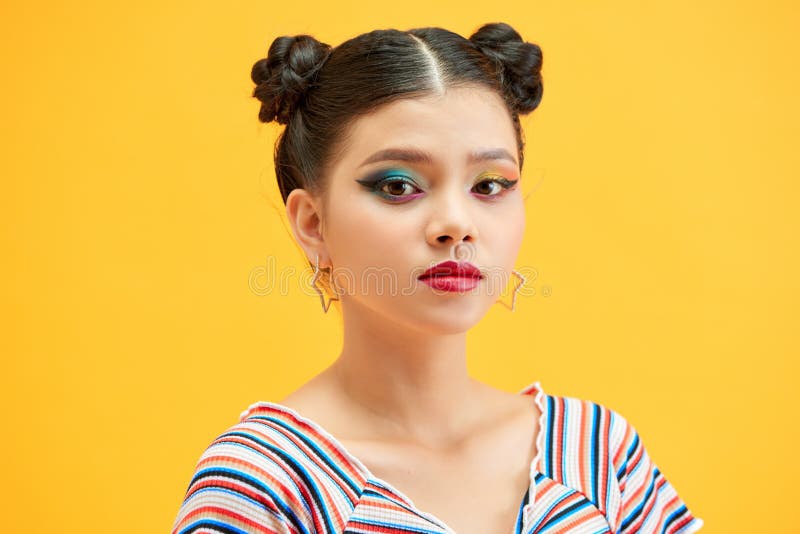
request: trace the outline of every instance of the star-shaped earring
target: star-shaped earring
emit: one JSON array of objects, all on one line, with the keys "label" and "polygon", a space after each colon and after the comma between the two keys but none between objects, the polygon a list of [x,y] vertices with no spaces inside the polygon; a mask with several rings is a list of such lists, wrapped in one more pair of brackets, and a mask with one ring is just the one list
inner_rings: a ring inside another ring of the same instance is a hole
[{"label": "star-shaped earring", "polygon": [[332,301],[336,300],[337,302],[340,298],[330,298],[326,306],[324,298],[324,292],[315,284],[320,277],[319,260],[319,253],[316,256],[316,264],[313,277],[311,281],[311,284],[315,291],[318,293],[320,300],[324,313],[327,313]]},{"label": "star-shaped earring", "polygon": [[509,309],[513,312],[515,308],[515,303],[518,292],[525,283],[526,279],[522,274],[515,270],[512,270],[512,274],[514,274],[520,281],[513,290],[512,295],[511,305],[510,307],[500,299],[496,300]]}]

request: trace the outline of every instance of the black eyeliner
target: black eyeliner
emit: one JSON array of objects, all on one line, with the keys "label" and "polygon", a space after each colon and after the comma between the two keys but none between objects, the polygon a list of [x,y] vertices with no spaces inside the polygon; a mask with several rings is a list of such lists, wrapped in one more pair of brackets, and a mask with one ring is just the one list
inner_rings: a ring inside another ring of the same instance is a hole
[{"label": "black eyeliner", "polygon": [[373,193],[389,201],[396,201],[405,196],[417,196],[415,195],[391,195],[383,192],[379,189],[383,183],[390,183],[397,182],[406,183],[418,189],[423,189],[414,179],[409,172],[399,169],[384,169],[373,172],[362,179],[356,179],[355,181],[363,186]]},{"label": "black eyeliner", "polygon": [[505,178],[499,177],[495,178],[490,178],[487,180],[496,182],[500,184],[507,189],[511,187],[516,184],[519,180],[509,180]]}]

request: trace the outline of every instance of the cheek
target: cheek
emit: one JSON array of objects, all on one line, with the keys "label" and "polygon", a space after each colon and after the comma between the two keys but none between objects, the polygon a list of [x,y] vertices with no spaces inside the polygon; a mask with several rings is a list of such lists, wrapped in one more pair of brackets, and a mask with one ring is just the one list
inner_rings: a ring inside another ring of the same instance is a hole
[{"label": "cheek", "polygon": [[494,219],[495,225],[487,238],[495,243],[489,245],[496,250],[498,255],[498,261],[501,261],[505,267],[511,268],[516,258],[524,236],[526,220],[524,210],[524,206],[514,204],[507,209],[503,216]]},{"label": "cheek", "polygon": [[521,209],[519,214],[513,227],[512,236],[515,250],[519,249],[522,243],[524,236],[526,224],[526,219],[524,209]]},{"label": "cheek", "polygon": [[330,209],[329,232],[326,237],[333,262],[354,270],[391,265],[392,259],[400,252],[408,249],[413,231],[409,227],[409,222],[397,213],[360,196],[349,197],[337,207]]}]

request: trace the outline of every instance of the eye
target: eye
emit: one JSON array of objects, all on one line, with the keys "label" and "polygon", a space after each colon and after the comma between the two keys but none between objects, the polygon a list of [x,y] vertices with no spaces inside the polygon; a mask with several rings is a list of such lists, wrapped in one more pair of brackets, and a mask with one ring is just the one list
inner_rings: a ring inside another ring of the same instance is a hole
[{"label": "eye", "polygon": [[355,180],[360,184],[373,193],[384,199],[394,202],[406,201],[410,199],[416,198],[423,193],[422,189],[416,184],[415,180],[402,173],[395,173],[393,172],[389,174],[381,173],[363,179]]},{"label": "eye", "polygon": [[501,177],[494,177],[481,181],[474,187],[481,196],[498,196],[507,190],[512,188],[519,180],[515,180],[511,181]]},{"label": "eye", "polygon": [[403,194],[404,192],[413,193],[416,188],[413,184],[405,180],[399,179],[387,179],[376,184],[376,188],[381,192],[391,197],[400,196],[408,196]]}]

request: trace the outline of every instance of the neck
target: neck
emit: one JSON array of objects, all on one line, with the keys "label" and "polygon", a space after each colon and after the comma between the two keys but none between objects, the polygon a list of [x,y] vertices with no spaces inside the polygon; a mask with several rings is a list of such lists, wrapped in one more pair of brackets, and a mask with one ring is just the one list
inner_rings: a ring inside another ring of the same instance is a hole
[{"label": "neck", "polygon": [[387,437],[398,436],[419,442],[442,443],[452,440],[454,436],[464,435],[471,424],[478,420],[481,413],[481,395],[487,387],[469,376],[466,363],[466,332],[444,334],[414,329],[380,316],[369,309],[357,310],[346,309],[344,315],[344,336],[342,353],[330,368],[336,382],[353,409],[349,412],[365,419],[371,427]]}]

